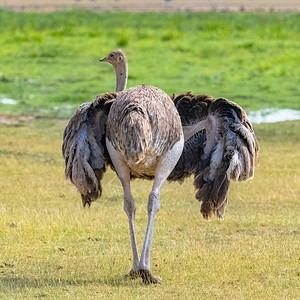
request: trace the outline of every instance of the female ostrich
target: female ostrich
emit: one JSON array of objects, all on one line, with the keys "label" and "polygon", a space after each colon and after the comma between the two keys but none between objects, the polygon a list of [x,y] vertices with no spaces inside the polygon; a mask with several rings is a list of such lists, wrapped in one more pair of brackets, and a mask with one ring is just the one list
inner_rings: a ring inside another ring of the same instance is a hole
[{"label": "female ostrich", "polygon": [[[76,186],[80,193],[84,205],[89,204],[96,199],[101,191],[100,181],[105,171],[106,164],[111,162],[122,184],[124,192],[124,209],[128,217],[133,257],[133,264],[130,276],[141,276],[145,283],[156,283],[160,281],[150,274],[150,251],[155,213],[160,209],[160,192],[163,184],[175,166],[182,152],[184,141],[180,117],[171,98],[161,90],[155,87],[142,85],[122,91],[126,86],[127,71],[126,60],[122,52],[118,51],[109,54],[107,58],[100,61],[109,61],[115,68],[117,79],[116,93],[100,95],[93,103],[85,103],[81,105],[65,129],[63,144],[63,154],[66,164],[66,174]],[[148,224],[140,260],[138,253],[134,231],[135,203],[130,188],[130,177],[149,178],[154,178],[153,186],[148,199]]]},{"label": "female ostrich", "polygon": [[[127,64],[124,52],[114,51],[101,61],[106,61],[112,64],[116,72],[117,83],[115,88],[118,93],[102,94],[94,102],[82,104],[65,129],[63,147],[63,153],[66,163],[66,174],[76,186],[81,194],[84,206],[96,200],[101,192],[100,182],[108,164],[116,170],[124,189],[124,209],[128,216],[133,256],[133,265],[130,275],[134,277],[140,275],[145,283],[158,283],[157,279],[150,274],[150,253],[154,216],[159,208],[159,192],[165,180],[182,182],[186,178],[193,174],[195,188],[197,189],[196,198],[202,202],[201,209],[204,218],[208,219],[214,214],[223,219],[227,203],[229,180],[245,180],[253,178],[255,164],[257,160],[258,144],[251,124],[242,108],[224,98],[215,99],[206,95],[194,95],[188,93],[173,97],[174,106],[169,97],[159,89],[147,86],[140,86],[121,92],[126,87],[127,77]],[[130,189],[130,181],[132,177],[154,178],[154,184],[148,200],[148,225],[143,250],[139,261],[134,232],[135,205]],[[182,152],[182,128],[184,137],[184,147]],[[175,106],[181,119],[179,124]]]}]

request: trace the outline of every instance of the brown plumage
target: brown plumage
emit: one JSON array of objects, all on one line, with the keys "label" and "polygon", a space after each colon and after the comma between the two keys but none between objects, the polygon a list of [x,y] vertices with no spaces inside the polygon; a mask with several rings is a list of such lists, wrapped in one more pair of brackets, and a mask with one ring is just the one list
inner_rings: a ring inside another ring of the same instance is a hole
[{"label": "brown plumage", "polygon": [[110,110],[107,122],[107,137],[117,151],[121,153],[130,169],[133,176],[138,177],[151,177],[155,175],[155,168],[158,158],[165,152],[171,149],[175,143],[179,141],[182,134],[181,122],[174,104],[168,95],[156,87],[142,85],[132,88],[130,88],[123,92],[119,93]]},{"label": "brown plumage", "polygon": [[223,98],[215,99],[207,95],[198,95],[196,96],[189,93],[173,96],[174,103],[181,117],[185,139],[184,149],[180,159],[168,179],[171,181],[182,181],[187,177],[194,174],[194,185],[197,190],[196,197],[199,201],[202,201],[201,211],[204,217],[208,220],[214,212],[219,218],[223,219],[227,202],[227,194],[230,180],[239,181],[243,181],[253,178],[254,174],[255,165],[258,159],[258,152],[259,146],[252,126],[244,110],[235,103]]},{"label": "brown plumage", "polygon": [[72,183],[76,186],[81,195],[83,206],[90,206],[92,202],[102,195],[101,181],[107,165],[110,161],[105,144],[105,139],[106,133],[105,129],[107,118],[112,101],[118,95],[115,93],[108,93],[99,96],[92,102],[88,102],[81,105],[69,122],[65,129],[63,137],[63,143],[62,150],[65,161],[65,177],[70,179]]}]

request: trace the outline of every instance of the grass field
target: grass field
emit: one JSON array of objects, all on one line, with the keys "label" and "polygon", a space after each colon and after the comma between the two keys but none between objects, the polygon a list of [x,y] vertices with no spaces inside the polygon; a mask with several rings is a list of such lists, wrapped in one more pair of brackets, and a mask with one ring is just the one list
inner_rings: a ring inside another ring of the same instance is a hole
[{"label": "grass field", "polygon": [[178,14],[146,13],[142,14],[109,12],[97,14],[90,12],[78,11],[43,14],[16,13],[0,11],[0,41],[4,46],[0,48],[0,97],[16,100],[17,105],[0,104],[0,113],[61,116],[71,116],[79,104],[93,99],[97,94],[115,90],[115,78],[111,66],[98,63],[98,59],[104,57],[111,49],[122,48],[127,52],[129,63],[129,76],[128,87],[144,83],[160,87],[169,94],[190,91],[211,94],[216,97],[222,96],[237,102],[247,110],[255,110],[274,107],[300,109],[299,93],[300,59],[300,13],[184,13]]},{"label": "grass field", "polygon": [[[99,299],[103,298],[122,299],[299,299],[300,253],[300,227],[299,209],[300,187],[299,183],[300,169],[300,121],[255,126],[261,145],[260,161],[254,181],[231,185],[228,208],[225,221],[206,222],[199,213],[200,205],[195,199],[191,179],[182,184],[166,184],[163,189],[161,209],[157,215],[151,256],[153,273],[163,278],[163,284],[156,286],[143,286],[139,280],[133,281],[124,278],[131,268],[131,250],[127,219],[123,209],[122,188],[115,174],[109,170],[104,179],[104,195],[89,209],[82,209],[80,198],[74,187],[63,179],[64,167],[60,151],[61,143],[61,134],[66,122],[54,120],[40,120],[17,126],[1,126],[0,131],[1,146],[0,151],[0,216],[0,299]],[[146,201],[151,185],[149,181],[133,181],[133,191],[137,204],[136,230],[139,249],[141,247],[146,227]]]},{"label": "grass field", "polygon": [[[195,93],[208,93],[216,97],[223,96],[235,101],[249,111],[272,107],[300,109],[300,65],[300,14],[292,13],[192,13],[170,14],[149,13],[143,14],[113,13],[97,14],[77,11],[46,14],[28,14],[0,11],[0,110],[0,114],[39,116],[47,117],[13,125],[0,125],[0,299],[300,299],[300,261],[300,183],[300,121],[256,125],[255,129],[261,146],[260,161],[254,181],[231,185],[225,222],[214,220],[207,222],[200,215],[200,205],[195,199],[191,178],[182,185],[165,184],[161,198],[161,209],[157,215],[151,257],[153,274],[163,277],[163,284],[155,286],[144,286],[140,280],[132,281],[125,278],[132,265],[130,241],[127,218],[123,210],[122,189],[119,181],[112,171],[105,173],[103,197],[86,210],[81,207],[81,200],[73,185],[64,180],[64,163],[61,155],[62,133],[69,117],[80,103],[93,99],[97,94],[115,90],[115,78],[111,66],[97,63],[97,59],[104,56],[111,50],[120,47],[126,51],[129,61],[129,86],[145,83],[160,87],[170,94],[191,90]],[[136,228],[138,247],[141,248],[147,224],[146,200],[151,187],[151,182],[135,180],[132,186],[137,205]],[[17,104],[1,104],[2,99],[14,99]]]}]

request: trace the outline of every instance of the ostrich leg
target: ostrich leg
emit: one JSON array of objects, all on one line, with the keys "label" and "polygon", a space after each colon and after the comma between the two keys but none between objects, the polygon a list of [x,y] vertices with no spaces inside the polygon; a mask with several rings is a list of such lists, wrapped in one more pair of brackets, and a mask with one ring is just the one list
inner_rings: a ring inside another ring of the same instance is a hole
[{"label": "ostrich leg", "polygon": [[139,271],[144,283],[151,283],[151,284],[160,282],[159,278],[153,277],[150,272],[150,252],[153,230],[155,214],[157,213],[160,207],[160,192],[163,185],[169,175],[175,166],[181,155],[184,143],[183,137],[181,137],[181,140],[174,145],[171,150],[168,151],[161,156],[156,167],[154,183],[150,194],[148,199],[148,203],[147,207],[148,211],[148,222],[146,234],[142,251],[140,261]]},{"label": "ostrich leg", "polygon": [[133,255],[133,265],[130,274],[132,277],[136,274],[139,267],[139,258],[136,241],[134,227],[135,213],[136,211],[135,202],[132,195],[130,187],[130,171],[129,169],[120,156],[120,155],[114,148],[110,142],[106,139],[106,144],[112,161],[119,178],[122,184],[124,192],[124,210],[128,216],[130,236],[131,238],[131,243]]}]

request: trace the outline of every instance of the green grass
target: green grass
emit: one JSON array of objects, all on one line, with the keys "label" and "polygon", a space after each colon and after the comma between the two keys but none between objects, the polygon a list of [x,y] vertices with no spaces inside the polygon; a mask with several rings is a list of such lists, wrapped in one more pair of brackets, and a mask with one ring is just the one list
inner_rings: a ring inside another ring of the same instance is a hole
[{"label": "green grass", "polygon": [[[192,179],[182,184],[165,184],[161,198],[161,209],[157,215],[151,257],[153,274],[163,277],[163,284],[156,286],[143,286],[140,280],[132,281],[123,277],[131,268],[132,260],[127,217],[123,210],[122,189],[119,181],[112,171],[106,172],[103,184],[104,192],[102,198],[85,211],[81,206],[80,197],[73,186],[63,178],[64,164],[60,151],[62,139],[62,132],[67,121],[38,120],[21,125],[0,127],[0,191],[0,299],[207,299],[299,299],[300,258],[299,254],[300,240],[299,198],[300,154],[299,121],[274,124],[257,125],[255,129],[261,145],[260,161],[254,181],[231,185],[226,220],[206,222],[200,214],[200,204],[195,200]],[[135,180],[131,186],[137,203],[136,230],[139,249],[141,249],[147,223],[146,201],[152,182]]]},{"label": "green grass", "polygon": [[71,116],[78,104],[91,100],[100,93],[113,91],[115,87],[115,76],[110,65],[100,64],[97,60],[103,57],[112,49],[121,48],[126,51],[129,62],[129,76],[128,87],[144,83],[160,87],[168,93],[179,93],[191,90],[195,93],[207,93],[216,97],[223,96],[240,104],[247,110],[255,110],[274,107],[300,109],[299,93],[300,62],[300,13],[231,13],[227,12],[195,13],[125,13],[111,12],[95,13],[83,11],[60,12],[40,14],[0,11],[0,98],[11,98],[18,101],[17,105],[0,104],[0,113],[61,116]]}]

